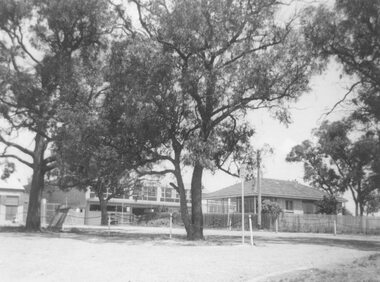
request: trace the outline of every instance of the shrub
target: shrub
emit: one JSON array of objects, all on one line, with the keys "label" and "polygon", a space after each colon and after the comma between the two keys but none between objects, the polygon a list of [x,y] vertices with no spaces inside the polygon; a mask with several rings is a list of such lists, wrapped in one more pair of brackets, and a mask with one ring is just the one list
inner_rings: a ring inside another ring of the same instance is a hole
[{"label": "shrub", "polygon": [[269,214],[275,216],[273,217],[278,217],[278,216],[282,211],[281,207],[280,206],[277,202],[273,202],[269,200],[264,200],[262,203],[262,213],[265,214]]}]

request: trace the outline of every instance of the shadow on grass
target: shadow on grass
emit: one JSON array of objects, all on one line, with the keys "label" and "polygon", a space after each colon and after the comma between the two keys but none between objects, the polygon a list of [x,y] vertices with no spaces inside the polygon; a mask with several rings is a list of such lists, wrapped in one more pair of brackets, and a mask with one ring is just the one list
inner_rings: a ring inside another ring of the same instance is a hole
[{"label": "shadow on grass", "polygon": [[[364,251],[380,251],[380,235],[378,241],[366,241],[364,236],[360,238],[356,239],[351,239],[339,237],[310,237],[302,235],[298,237],[291,236],[287,237],[284,236],[278,237],[255,236],[253,241],[259,244],[288,244],[297,245],[301,244],[306,245],[317,245],[334,247],[338,247],[350,249],[354,249]],[[209,236],[222,241],[227,240],[231,240],[232,238],[228,236]]]},{"label": "shadow on grass", "polygon": [[[168,234],[159,234],[141,233],[137,230],[132,228],[128,230],[120,230],[94,229],[85,229],[73,228],[64,232],[55,232],[47,230],[43,230],[40,232],[26,232],[24,227],[0,227],[0,233],[12,233],[12,236],[28,237],[32,238],[36,237],[47,238],[64,238],[84,241],[90,243],[118,243],[138,245],[138,244],[165,245],[192,246],[228,246],[241,244],[241,237],[234,235],[208,235],[204,241],[187,241],[185,235],[181,235],[173,234],[171,240]],[[380,240],[366,240],[365,236],[353,239],[338,237],[320,237],[314,236],[312,237],[299,235],[299,237],[290,236],[288,237],[284,236],[278,237],[261,235],[260,237],[256,235],[253,240],[258,247],[267,245],[265,244],[316,245],[345,248],[350,249],[354,249],[364,251],[380,251]],[[245,241],[249,242],[248,235]]]}]

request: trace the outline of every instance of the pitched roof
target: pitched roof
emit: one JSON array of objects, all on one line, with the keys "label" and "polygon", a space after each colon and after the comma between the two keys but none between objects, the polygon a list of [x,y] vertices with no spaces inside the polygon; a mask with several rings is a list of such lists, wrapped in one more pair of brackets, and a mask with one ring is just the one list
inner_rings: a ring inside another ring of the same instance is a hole
[{"label": "pitched roof", "polygon": [[10,179],[1,180],[0,178],[0,190],[11,190],[20,191],[24,191],[24,189],[22,185],[19,180],[18,180],[12,178]]},{"label": "pitched roof", "polygon": [[[295,181],[290,181],[263,178],[261,181],[261,191],[263,197],[268,197],[289,198],[311,200],[321,200],[326,193],[316,189],[299,183]],[[241,197],[241,183],[237,183],[220,190],[210,193],[204,195],[204,199],[208,200],[213,199],[219,199],[233,197]],[[249,196],[258,195],[255,185],[253,185],[252,180],[245,183],[245,188],[244,195]],[[339,201],[346,201],[342,198],[338,198]]]}]

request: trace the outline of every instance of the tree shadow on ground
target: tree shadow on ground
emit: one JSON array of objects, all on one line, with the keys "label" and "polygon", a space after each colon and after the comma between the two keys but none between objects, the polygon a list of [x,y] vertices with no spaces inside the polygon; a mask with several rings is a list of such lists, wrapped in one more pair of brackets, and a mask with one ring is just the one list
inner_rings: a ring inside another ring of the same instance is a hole
[{"label": "tree shadow on ground", "polygon": [[[12,236],[18,236],[32,239],[40,237],[43,238],[63,238],[84,241],[90,243],[119,243],[135,245],[143,244],[177,246],[228,246],[241,244],[241,236],[236,234],[226,235],[211,235],[205,236],[205,241],[188,241],[184,235],[173,234],[171,240],[169,234],[147,233],[143,233],[139,230],[133,228],[125,230],[89,229],[72,228],[64,232],[55,232],[47,230],[40,232],[25,232],[25,229],[19,227],[13,228],[1,228],[0,233],[7,233],[11,232]],[[366,240],[366,236],[362,236],[355,238],[346,238],[337,236],[323,237],[327,234],[322,234],[319,238],[317,233],[310,236],[300,234],[299,236],[276,236],[271,233],[271,236],[259,235],[254,235],[254,242],[257,247],[264,247],[268,244],[318,245],[323,246],[336,247],[366,251],[380,251],[380,238],[377,240]],[[246,239],[247,245],[249,242],[249,238],[247,235]]]}]

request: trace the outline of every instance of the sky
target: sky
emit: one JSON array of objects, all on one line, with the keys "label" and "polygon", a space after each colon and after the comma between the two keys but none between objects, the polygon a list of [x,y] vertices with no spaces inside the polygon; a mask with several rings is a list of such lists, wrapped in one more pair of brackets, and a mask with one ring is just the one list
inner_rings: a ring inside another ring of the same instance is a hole
[{"label": "sky", "polygon": [[[314,76],[311,82],[311,89],[309,93],[304,93],[297,102],[290,104],[292,121],[290,125],[286,126],[275,119],[265,110],[261,110],[249,113],[247,119],[255,129],[255,133],[251,141],[254,147],[258,149],[267,144],[273,149],[273,153],[263,157],[263,177],[287,180],[296,180],[303,183],[303,163],[289,163],[285,161],[286,156],[290,151],[292,147],[307,139],[312,139],[312,129],[319,127],[322,122],[327,119],[331,121],[340,119],[347,115],[349,110],[345,104],[339,105],[330,115],[326,115],[338,101],[342,99],[347,91],[347,88],[350,83],[350,79],[346,77],[341,77],[340,69],[337,62],[331,61],[326,71],[319,75]],[[234,183],[239,182],[239,179],[218,173],[214,175],[208,173],[204,180],[204,185],[208,190],[213,191]]]}]

